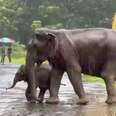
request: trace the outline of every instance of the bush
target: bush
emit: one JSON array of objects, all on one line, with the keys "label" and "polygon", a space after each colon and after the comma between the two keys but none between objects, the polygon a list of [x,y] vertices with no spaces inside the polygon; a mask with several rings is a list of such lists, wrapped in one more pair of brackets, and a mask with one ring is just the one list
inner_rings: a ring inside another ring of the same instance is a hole
[{"label": "bush", "polygon": [[18,42],[17,42],[13,44],[12,49],[12,57],[17,58],[25,57],[26,54],[25,45],[21,44]]},{"label": "bush", "polygon": [[18,42],[17,42],[13,44],[12,49],[12,63],[15,64],[25,64],[25,60],[26,52],[25,45],[21,44]]}]

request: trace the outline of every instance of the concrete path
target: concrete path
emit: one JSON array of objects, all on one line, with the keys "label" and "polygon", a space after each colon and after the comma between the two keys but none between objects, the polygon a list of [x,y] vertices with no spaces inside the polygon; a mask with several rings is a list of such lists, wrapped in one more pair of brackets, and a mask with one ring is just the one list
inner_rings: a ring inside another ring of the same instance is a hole
[{"label": "concrete path", "polygon": [[[0,116],[116,116],[116,105],[108,105],[104,102],[106,99],[106,91],[104,87],[98,84],[84,83],[84,87],[88,98],[89,98],[89,104],[85,106],[81,106],[76,104],[77,98],[78,98],[75,94],[71,85],[66,74],[65,73],[62,82],[63,83],[67,85],[65,86],[61,86],[59,95],[61,102],[57,105],[49,105],[44,103],[42,104],[31,104],[26,101],[25,96],[26,83],[22,82],[18,83],[15,88],[7,91],[6,92],[5,88],[10,86],[14,77],[14,75],[19,66],[20,65],[16,65],[6,64],[4,65],[0,65]],[[48,96],[48,92],[45,97],[46,99]]]}]

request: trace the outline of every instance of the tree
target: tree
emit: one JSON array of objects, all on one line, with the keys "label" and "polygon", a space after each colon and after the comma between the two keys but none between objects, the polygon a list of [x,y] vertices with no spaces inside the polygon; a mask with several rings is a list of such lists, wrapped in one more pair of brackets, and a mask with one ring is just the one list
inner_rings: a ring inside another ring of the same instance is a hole
[{"label": "tree", "polygon": [[76,28],[95,27],[106,27],[111,28],[112,17],[116,11],[116,6],[115,8],[116,1],[114,0],[65,0],[0,0],[0,33],[2,33],[2,36],[6,36],[14,38],[16,40],[26,44],[31,35],[36,29],[41,27],[56,28]]}]

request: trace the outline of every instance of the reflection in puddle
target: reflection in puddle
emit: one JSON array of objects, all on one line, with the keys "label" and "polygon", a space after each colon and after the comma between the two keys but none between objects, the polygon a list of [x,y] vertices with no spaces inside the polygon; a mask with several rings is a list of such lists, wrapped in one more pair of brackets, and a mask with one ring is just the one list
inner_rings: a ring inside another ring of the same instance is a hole
[{"label": "reflection in puddle", "polygon": [[74,116],[76,116],[78,114],[80,116],[116,116],[116,106],[110,106],[103,104],[97,104],[93,106],[93,104],[90,109],[89,105],[84,107],[79,107],[79,109],[75,114]]},{"label": "reflection in puddle", "polygon": [[[69,81],[66,74],[64,76],[62,83],[66,84],[66,86],[61,86],[59,95],[61,102],[57,105],[49,105],[44,103],[42,104],[31,104],[26,101],[24,93],[25,93],[26,84],[22,83],[17,84],[15,88],[11,90],[6,91],[4,88],[4,87],[8,87],[11,83],[13,78],[16,71],[16,67],[11,66],[11,68],[9,65],[9,68],[4,68],[0,67],[5,73],[0,72],[1,78],[3,78],[1,82],[0,80],[0,115],[3,116],[116,116],[116,105],[109,105],[105,104],[106,96],[106,91],[104,87],[99,85],[100,84],[93,84],[85,83],[84,86],[88,97],[90,102],[89,103],[89,104],[85,106],[81,106],[76,104],[77,98]],[[49,95],[48,94],[44,97],[47,98],[48,98]]]}]

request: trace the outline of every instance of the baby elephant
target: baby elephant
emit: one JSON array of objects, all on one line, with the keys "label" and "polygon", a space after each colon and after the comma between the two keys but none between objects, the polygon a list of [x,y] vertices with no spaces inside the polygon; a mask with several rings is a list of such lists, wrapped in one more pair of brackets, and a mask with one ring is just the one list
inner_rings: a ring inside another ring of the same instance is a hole
[{"label": "baby elephant", "polygon": [[[49,90],[50,86],[50,80],[51,66],[48,64],[42,64],[42,65],[38,67],[36,66],[35,65],[35,70],[36,84],[36,88],[38,87],[40,88],[40,92],[38,97],[38,101],[41,103],[42,101],[43,103],[44,95],[47,89]],[[9,89],[13,88],[16,84],[16,83],[20,81],[24,81],[27,82],[28,86],[26,90],[25,95],[27,99],[27,101],[30,101],[29,92],[30,94],[30,87],[29,87],[27,74],[25,68],[25,66],[23,65],[21,65],[15,75],[15,76],[12,86],[10,88],[6,88]]]}]

